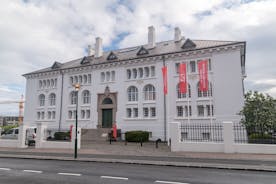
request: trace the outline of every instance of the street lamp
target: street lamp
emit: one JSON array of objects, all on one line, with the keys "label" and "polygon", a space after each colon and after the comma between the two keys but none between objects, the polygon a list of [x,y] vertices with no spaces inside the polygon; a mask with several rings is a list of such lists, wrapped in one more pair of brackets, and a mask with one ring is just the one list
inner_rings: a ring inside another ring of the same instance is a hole
[{"label": "street lamp", "polygon": [[75,160],[77,157],[78,141],[77,139],[78,135],[78,92],[80,89],[80,84],[77,83],[73,85],[75,89],[76,106],[76,115],[75,119],[76,117],[75,132],[75,145],[74,156]]}]

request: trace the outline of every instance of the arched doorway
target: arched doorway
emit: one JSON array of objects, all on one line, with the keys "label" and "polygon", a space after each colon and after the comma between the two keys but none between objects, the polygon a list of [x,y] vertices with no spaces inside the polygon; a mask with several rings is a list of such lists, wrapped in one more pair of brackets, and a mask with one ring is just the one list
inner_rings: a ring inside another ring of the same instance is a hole
[{"label": "arched doorway", "polygon": [[107,86],[104,93],[100,94],[98,94],[98,128],[111,128],[113,123],[115,123],[116,119],[117,103],[117,93],[112,93],[109,91],[109,87]]}]

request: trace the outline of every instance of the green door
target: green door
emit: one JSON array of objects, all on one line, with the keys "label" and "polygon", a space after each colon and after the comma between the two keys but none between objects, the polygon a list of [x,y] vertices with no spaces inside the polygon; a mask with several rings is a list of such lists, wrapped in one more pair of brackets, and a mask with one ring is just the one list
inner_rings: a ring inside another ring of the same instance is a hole
[{"label": "green door", "polygon": [[112,109],[102,109],[102,127],[105,128],[111,128],[112,126]]}]

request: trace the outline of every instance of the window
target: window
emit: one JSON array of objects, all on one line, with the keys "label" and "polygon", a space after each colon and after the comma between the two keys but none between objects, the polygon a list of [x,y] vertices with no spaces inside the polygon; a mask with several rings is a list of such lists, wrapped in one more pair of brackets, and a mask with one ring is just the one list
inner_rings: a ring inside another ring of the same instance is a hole
[{"label": "window", "polygon": [[133,108],[133,116],[134,118],[138,117],[138,108]]},{"label": "window", "polygon": [[70,83],[73,84],[74,83],[74,79],[71,75],[70,79]]},{"label": "window", "polygon": [[51,111],[48,111],[48,115],[47,119],[51,119]]},{"label": "window", "polygon": [[143,108],[143,116],[145,117],[149,117],[149,109],[147,108]]},{"label": "window", "polygon": [[78,77],[76,76],[74,76],[74,84],[78,83]]},{"label": "window", "polygon": [[133,78],[136,79],[137,77],[137,69],[133,69],[132,73],[133,71]]},{"label": "window", "polygon": [[82,83],[83,81],[83,79],[81,75],[79,77],[79,83]]},{"label": "window", "polygon": [[47,87],[46,86],[46,80],[43,80],[43,88]]},{"label": "window", "polygon": [[87,81],[87,75],[84,75],[84,82],[86,85]]},{"label": "window", "polygon": [[54,84],[55,82],[54,86],[57,87],[57,79],[53,80],[55,81]]},{"label": "window", "polygon": [[177,106],[177,117],[183,117],[183,107],[181,106]]},{"label": "window", "polygon": [[73,118],[73,114],[72,111],[69,111],[68,114],[68,118],[71,119]]},{"label": "window", "polygon": [[43,112],[41,112],[41,119],[43,120],[45,116],[45,113]]},{"label": "window", "polygon": [[56,95],[53,93],[52,92],[49,96],[49,102],[50,106],[55,106],[56,104]]},{"label": "window", "polygon": [[105,72],[101,72],[101,82],[104,82],[105,80]]},{"label": "window", "polygon": [[40,117],[41,113],[39,112],[37,112],[37,118],[38,120],[42,117]]},{"label": "window", "polygon": [[106,72],[106,81],[110,81],[110,72]]},{"label": "window", "polygon": [[86,110],[86,118],[89,119],[90,119],[90,110]]},{"label": "window", "polygon": [[91,81],[91,74],[88,74],[88,82],[90,85]]},{"label": "window", "polygon": [[39,88],[42,88],[42,81],[40,79],[39,84]]},{"label": "window", "polygon": [[156,108],[155,107],[151,107],[150,109],[151,117],[156,117]]},{"label": "window", "polygon": [[191,116],[192,115],[192,111],[190,110],[192,110],[190,105],[188,109],[188,106],[185,106],[185,117],[188,117],[188,115]]},{"label": "window", "polygon": [[45,95],[44,94],[40,94],[39,97],[39,104],[40,106],[44,106],[45,104]]},{"label": "window", "polygon": [[179,73],[179,67],[180,63],[176,63],[175,65],[175,69],[177,74]]},{"label": "window", "polygon": [[89,104],[90,102],[90,92],[88,90],[84,90],[83,93],[82,97],[83,95],[83,104]]},{"label": "window", "polygon": [[144,89],[144,100],[148,101],[149,100],[155,100],[155,87],[153,85],[149,84],[145,86]]},{"label": "window", "polygon": [[48,78],[47,83],[47,87],[50,87],[50,80]]},{"label": "window", "polygon": [[52,111],[52,119],[55,119],[55,111]]},{"label": "window", "polygon": [[[206,105],[207,115],[208,116],[213,116],[214,115],[213,106],[214,105],[209,106],[211,105]],[[210,107],[211,107],[211,108],[210,109]]]},{"label": "window", "polygon": [[199,105],[197,106],[198,112],[198,116],[202,117],[203,115],[204,117],[204,106],[203,105]]},{"label": "window", "polygon": [[74,91],[73,90],[70,94],[70,103],[72,104],[76,104],[77,98],[77,93]]},{"label": "window", "polygon": [[127,117],[130,118],[132,117],[132,112],[131,108],[127,108],[127,112],[125,113],[127,113]]},{"label": "window", "polygon": [[115,71],[112,71],[111,74],[111,80],[114,81],[115,81]]},{"label": "window", "polygon": [[211,71],[212,70],[211,59],[208,59],[208,70]]},{"label": "window", "polygon": [[154,77],[155,75],[155,67],[153,66],[151,66],[151,77]]},{"label": "window", "polygon": [[76,115],[76,110],[74,110],[73,112],[73,116],[75,119]]},{"label": "window", "polygon": [[199,81],[197,85],[198,93],[198,97],[208,97],[212,96],[212,85],[209,81],[209,86],[208,91],[200,91],[200,85]]},{"label": "window", "polygon": [[102,103],[103,104],[113,104],[113,101],[109,98],[105,98]]},{"label": "window", "polygon": [[149,77],[149,68],[147,67],[144,68],[145,73],[145,77]]},{"label": "window", "polygon": [[129,68],[127,71],[127,79],[131,79],[131,70]]},{"label": "window", "polygon": [[[177,94],[178,99],[186,98],[187,97],[187,93],[180,93],[179,82],[176,88]],[[191,95],[191,88],[189,83],[188,85],[188,89],[187,89],[189,97],[190,99]]]},{"label": "window", "polygon": [[130,86],[127,91],[128,97],[128,101],[138,101],[138,89],[134,86]]},{"label": "window", "polygon": [[51,78],[51,87],[54,87],[54,83],[55,83],[53,78],[52,80]]},{"label": "window", "polygon": [[81,119],[84,119],[85,117],[85,110],[81,110]]},{"label": "window", "polygon": [[195,61],[191,61],[190,64],[190,72],[192,73],[196,72],[196,65]]},{"label": "window", "polygon": [[143,78],[143,68],[139,68],[138,70],[139,76],[139,78]]}]

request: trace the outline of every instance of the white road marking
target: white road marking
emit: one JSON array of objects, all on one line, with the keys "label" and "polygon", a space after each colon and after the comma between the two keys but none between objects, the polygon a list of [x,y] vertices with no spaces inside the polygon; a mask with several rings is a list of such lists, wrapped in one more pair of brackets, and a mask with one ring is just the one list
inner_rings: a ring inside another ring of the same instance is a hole
[{"label": "white road marking", "polygon": [[177,182],[169,181],[162,181],[158,180],[154,182],[159,183],[173,184],[190,184],[188,183]]},{"label": "white road marking", "polygon": [[8,168],[0,168],[0,170],[10,171],[12,169]]},{"label": "white road marking", "polygon": [[74,176],[81,176],[81,174],[71,173],[57,173],[60,175]]},{"label": "white road marking", "polygon": [[109,179],[113,179],[124,180],[128,180],[128,178],[122,177],[106,176],[101,176],[101,178]]},{"label": "white road marking", "polygon": [[32,170],[23,170],[23,172],[37,173],[42,173],[42,171]]}]

